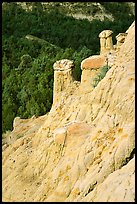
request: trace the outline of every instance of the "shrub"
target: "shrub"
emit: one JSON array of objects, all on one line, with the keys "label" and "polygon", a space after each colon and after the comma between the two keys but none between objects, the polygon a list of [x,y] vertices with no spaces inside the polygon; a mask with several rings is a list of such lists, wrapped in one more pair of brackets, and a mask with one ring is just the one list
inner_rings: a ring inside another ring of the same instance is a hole
[{"label": "shrub", "polygon": [[30,55],[26,54],[21,57],[21,62],[18,67],[18,69],[21,69],[19,70],[26,68],[31,67],[31,62],[32,60]]},{"label": "shrub", "polygon": [[100,71],[97,75],[93,80],[93,82],[92,86],[95,88],[98,84],[105,76],[107,72],[110,68],[108,65],[106,65],[102,67]]}]

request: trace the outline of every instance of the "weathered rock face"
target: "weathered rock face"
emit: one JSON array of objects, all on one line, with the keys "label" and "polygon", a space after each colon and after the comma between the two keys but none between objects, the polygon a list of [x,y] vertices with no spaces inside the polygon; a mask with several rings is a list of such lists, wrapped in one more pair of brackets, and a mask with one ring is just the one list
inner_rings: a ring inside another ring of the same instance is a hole
[{"label": "weathered rock face", "polygon": [[[85,87],[85,83],[77,84],[71,80],[71,89],[65,89],[60,96],[47,115],[36,118],[18,121],[14,124],[14,129],[11,134],[15,136],[22,134],[24,135],[8,146],[3,152],[2,174],[3,184],[3,201],[12,202],[22,201],[41,202],[53,201],[56,202],[88,202],[106,202],[116,201],[123,202],[135,202],[135,165],[134,160],[135,138],[135,110],[134,112],[135,91],[135,23],[129,29],[126,39],[115,56],[113,61],[109,55],[108,57],[111,62],[111,67],[104,78],[98,84],[95,89],[89,90],[90,84]],[[88,64],[86,60],[82,63],[82,67],[90,67],[90,63]],[[93,67],[98,63],[95,63]]]},{"label": "weathered rock face", "polygon": [[124,42],[127,35],[127,33],[119,33],[116,37],[117,41],[116,48],[119,49],[120,49],[120,47]]}]

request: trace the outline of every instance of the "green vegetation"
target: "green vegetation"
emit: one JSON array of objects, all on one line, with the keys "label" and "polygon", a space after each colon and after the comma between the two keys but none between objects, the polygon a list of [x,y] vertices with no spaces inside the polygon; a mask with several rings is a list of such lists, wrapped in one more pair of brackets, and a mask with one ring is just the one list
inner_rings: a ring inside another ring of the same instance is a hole
[{"label": "green vegetation", "polygon": [[100,70],[100,71],[97,75],[93,80],[93,82],[92,86],[95,88],[98,84],[105,76],[107,72],[110,68],[110,67],[106,65],[107,66],[103,66]]},{"label": "green vegetation", "polygon": [[18,134],[17,136],[17,140],[18,139],[24,136],[23,134]]},{"label": "green vegetation", "polygon": [[9,130],[7,131],[6,132],[2,134],[2,139],[8,138],[6,137],[12,132]]},{"label": "green vegetation", "polygon": [[[76,80],[80,80],[81,76],[81,72],[80,65],[82,60],[92,55],[99,54],[99,41],[98,34],[105,29],[112,29],[115,36],[120,32],[125,32],[134,20],[134,16],[128,14],[128,11],[118,15],[121,17],[112,22],[108,20],[102,21],[96,19],[90,22],[86,19],[80,20],[65,15],[65,9],[60,10],[61,7],[59,2],[52,4],[52,8],[47,9],[39,2],[32,2],[27,3],[27,7],[32,6],[32,10],[24,10],[19,3],[13,2],[8,3],[4,2],[2,5],[2,130],[3,134],[7,130],[12,130],[13,119],[17,116],[24,118],[28,118],[35,114],[37,116],[45,114],[50,110],[52,104],[53,88],[53,64],[58,60],[66,58],[69,59],[74,60],[75,67],[74,76]],[[125,7],[125,3],[118,3],[120,11]],[[34,39],[30,39],[26,38],[27,35],[34,36]],[[81,7],[83,14],[85,6]],[[114,3],[112,11],[114,12],[115,3]],[[97,8],[94,8],[94,13],[97,12]],[[115,44],[115,37],[113,38],[114,42]]]}]

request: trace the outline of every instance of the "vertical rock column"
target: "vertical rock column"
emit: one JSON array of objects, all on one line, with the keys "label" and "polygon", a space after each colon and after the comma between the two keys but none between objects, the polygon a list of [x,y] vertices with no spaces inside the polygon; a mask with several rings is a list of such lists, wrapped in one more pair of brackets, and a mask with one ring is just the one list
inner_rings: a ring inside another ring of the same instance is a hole
[{"label": "vertical rock column", "polygon": [[73,61],[66,59],[62,59],[64,60],[60,60],[54,63],[53,67],[54,69],[54,80],[53,97],[53,104],[54,104],[60,100],[60,97],[63,91],[67,90],[71,85],[73,82],[74,81],[72,75],[72,71],[74,66]]},{"label": "vertical rock column", "polygon": [[109,30],[106,30],[106,50],[109,51],[113,49],[113,44],[112,37],[113,31]]},{"label": "vertical rock column", "polygon": [[100,54],[105,54],[109,52],[109,51],[113,49],[113,45],[112,38],[113,31],[109,30],[105,30],[103,31],[99,34],[100,42]]},{"label": "vertical rock column", "polygon": [[105,31],[103,31],[99,34],[100,42],[100,54],[104,53],[106,50],[106,35]]},{"label": "vertical rock column", "polygon": [[99,73],[101,67],[105,66],[106,64],[107,66],[107,58],[103,55],[96,55],[92,56],[83,60],[81,63],[82,74],[81,79],[81,85],[85,87],[86,89],[89,88],[90,90],[94,89],[93,86],[92,87],[94,77]]}]

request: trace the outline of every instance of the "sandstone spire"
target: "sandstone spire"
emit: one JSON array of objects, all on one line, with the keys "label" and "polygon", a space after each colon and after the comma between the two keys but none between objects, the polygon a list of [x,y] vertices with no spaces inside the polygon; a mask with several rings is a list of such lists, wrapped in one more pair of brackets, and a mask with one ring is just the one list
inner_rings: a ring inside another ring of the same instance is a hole
[{"label": "sandstone spire", "polygon": [[100,42],[100,54],[104,54],[109,52],[107,51],[111,51],[109,50],[113,49],[113,45],[112,38],[113,31],[109,30],[105,30],[103,31],[99,34]]},{"label": "sandstone spire", "polygon": [[69,87],[73,81],[72,72],[72,70],[74,66],[73,61],[66,59],[61,59],[63,60],[56,61],[53,66],[54,70],[54,81],[53,98],[53,104],[57,102],[59,99],[59,97],[62,92],[63,91]]}]

